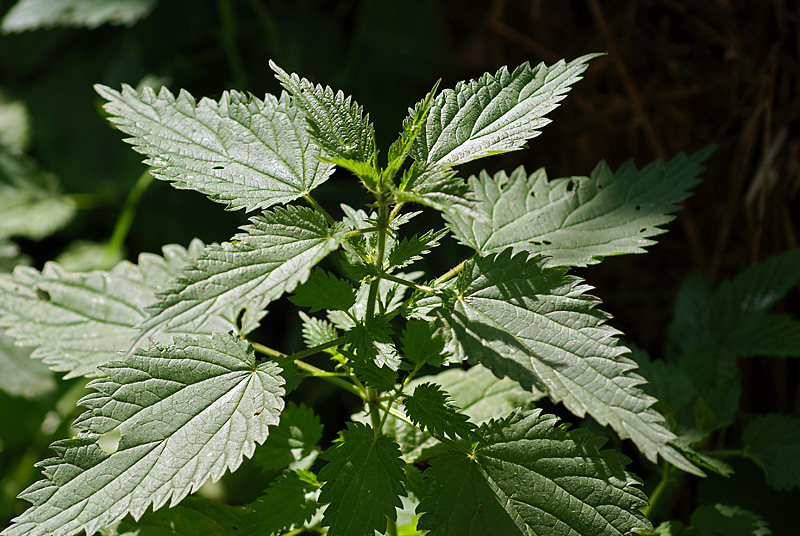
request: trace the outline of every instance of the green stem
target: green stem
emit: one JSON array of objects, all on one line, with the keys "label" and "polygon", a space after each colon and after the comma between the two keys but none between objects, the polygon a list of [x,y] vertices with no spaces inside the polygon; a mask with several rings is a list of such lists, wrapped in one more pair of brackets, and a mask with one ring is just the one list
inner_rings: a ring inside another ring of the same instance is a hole
[{"label": "green stem", "polygon": [[383,421],[380,412],[381,404],[378,398],[376,389],[368,386],[366,391],[367,395],[366,401],[369,407],[370,422],[374,432],[375,437],[379,437],[382,433],[382,425]]},{"label": "green stem", "polygon": [[670,466],[665,463],[662,464],[661,479],[652,493],[650,497],[650,501],[647,507],[644,508],[643,513],[646,517],[650,519],[657,504],[668,487],[672,479],[672,470]]},{"label": "green stem", "polygon": [[114,227],[109,243],[104,255],[102,263],[104,268],[110,268],[114,261],[119,255],[130,229],[136,213],[136,208],[143,194],[154,180],[149,168],[140,175],[127,197],[124,203]]},{"label": "green stem", "polygon": [[306,372],[311,376],[316,377],[349,391],[363,400],[368,400],[368,389],[366,393],[351,383],[337,376],[331,376],[329,372],[302,361],[294,361],[298,368]]},{"label": "green stem", "polygon": [[440,294],[443,292],[436,289],[425,285],[421,285],[398,277],[387,273],[382,273],[379,277],[383,279],[386,279],[408,287],[428,293],[433,294]]},{"label": "green stem", "polygon": [[465,260],[450,270],[446,273],[435,280],[434,285],[437,286],[451,279],[455,276],[462,271],[467,261]]},{"label": "green stem", "polygon": [[[379,199],[378,228],[378,234],[377,253],[374,265],[380,274],[383,272],[383,262],[385,251],[386,238],[388,215],[388,206],[384,203],[382,199]],[[365,321],[369,321],[374,315],[375,308],[380,281],[379,278],[374,278],[370,285]]]},{"label": "green stem", "polygon": [[703,454],[723,459],[726,458],[743,457],[747,457],[747,453],[742,449],[722,449],[718,450],[714,450],[702,451]]},{"label": "green stem", "polygon": [[312,208],[324,216],[327,222],[331,225],[337,222],[330,215],[308,192],[302,196],[309,204]]}]

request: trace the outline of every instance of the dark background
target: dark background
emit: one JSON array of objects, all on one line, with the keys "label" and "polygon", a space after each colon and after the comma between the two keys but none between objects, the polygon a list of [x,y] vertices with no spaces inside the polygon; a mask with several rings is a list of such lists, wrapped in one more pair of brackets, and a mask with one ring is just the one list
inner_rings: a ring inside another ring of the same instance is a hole
[{"label": "dark background", "polygon": [[[717,144],[701,184],[649,254],[612,258],[578,273],[589,280],[627,339],[659,356],[678,286],[690,273],[699,272],[714,285],[757,261],[798,246],[800,165],[800,9],[797,2],[714,0],[695,2],[672,0],[502,1],[404,0],[299,1],[233,0],[179,2],[161,0],[150,15],[131,27],[105,26],[95,29],[54,28],[0,37],[0,88],[8,98],[24,100],[32,117],[32,157],[60,177],[64,191],[90,198],[70,227],[41,242],[21,242],[37,267],[56,256],[74,239],[107,240],[126,195],[144,168],[139,158],[104,121],[92,83],[137,85],[145,76],[155,76],[172,89],[215,98],[230,87],[261,95],[279,90],[266,61],[271,58],[285,69],[352,94],[374,120],[382,152],[391,144],[408,109],[441,77],[443,86],[527,61],[549,63],[601,50],[609,55],[592,61],[582,81],[575,86],[530,148],[463,167],[464,175],[480,170],[546,167],[550,176],[586,175],[604,158],[614,169],[630,157],[641,167],[653,160]],[[227,240],[247,216],[226,212],[200,195],[155,182],[145,194],[126,244],[128,259],[171,242],[186,245],[195,235],[207,242]],[[800,414],[797,361],[754,358],[740,363],[743,375],[742,411]],[[285,351],[299,346],[298,325],[277,305],[259,339]],[[339,172],[318,196],[330,211],[362,194],[351,177]],[[670,515],[687,520],[695,501],[707,496],[722,501],[708,486],[687,486]],[[303,394],[311,404],[332,395],[321,385],[318,390]],[[778,308],[798,311],[796,290]],[[435,216],[420,220],[420,227],[437,224]],[[441,249],[457,262],[457,247]],[[322,415],[334,423],[345,414]],[[13,3],[0,0],[0,15]]]}]

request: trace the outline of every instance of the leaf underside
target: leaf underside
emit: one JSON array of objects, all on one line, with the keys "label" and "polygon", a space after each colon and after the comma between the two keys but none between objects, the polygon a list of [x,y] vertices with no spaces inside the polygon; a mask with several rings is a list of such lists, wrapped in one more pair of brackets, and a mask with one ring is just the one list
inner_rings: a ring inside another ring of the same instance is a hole
[{"label": "leaf underside", "polygon": [[126,84],[120,92],[98,84],[94,89],[109,102],[104,106],[116,127],[132,137],[126,140],[139,152],[147,156],[145,163],[153,167],[152,174],[157,178],[172,182],[176,188],[197,190],[232,210],[243,208],[250,212],[297,199],[325,181],[333,171],[333,165],[319,161],[320,152],[307,133],[303,116],[299,109],[291,104],[288,94],[279,99],[269,94],[262,100],[250,95],[235,91],[225,92],[218,102],[205,98],[198,102],[187,92],[182,90],[177,97],[163,87],[158,94],[146,87],[140,94]]},{"label": "leaf underside", "polygon": [[43,363],[31,358],[31,349],[15,345],[15,339],[7,335],[4,329],[0,328],[0,379],[0,390],[12,395],[32,399],[40,396],[54,389],[56,385],[51,373]]},{"label": "leaf underside", "polygon": [[645,381],[634,373],[635,363],[623,355],[628,349],[617,345],[617,331],[605,323],[610,316],[596,308],[599,300],[585,293],[589,288],[576,277],[566,276],[564,268],[546,268],[544,258],[519,254],[513,257],[509,250],[499,255],[469,260],[458,277],[444,285],[452,294],[425,298],[419,301],[420,310],[433,307],[430,313],[451,330],[455,345],[455,358],[482,363],[499,376],[508,376],[528,388],[534,386],[546,391],[554,402],[561,402],[579,418],[588,413],[602,425],[610,425],[621,438],[630,438],[648,459],[655,462],[658,454],[688,472],[699,472],[667,443],[676,437],[663,425],[663,417],[651,407],[656,400],[638,388]]},{"label": "leaf underside", "polygon": [[[139,331],[134,327],[147,318],[146,308],[156,300],[156,293],[177,276],[189,257],[202,250],[203,244],[195,239],[187,250],[180,246],[168,245],[163,248],[163,257],[151,254],[140,254],[138,265],[122,262],[109,271],[97,271],[86,273],[67,273],[57,263],[48,262],[41,272],[31,267],[20,266],[10,275],[0,274],[0,324],[10,325],[8,333],[16,338],[18,344],[34,347],[32,357],[42,359],[53,370],[67,373],[66,378],[98,375],[97,367],[116,358],[118,352],[128,349]],[[210,334],[214,331],[227,331],[234,328],[232,321],[213,314],[205,322],[187,327],[175,323],[160,341],[168,342],[173,334]]]},{"label": "leaf underside", "polygon": [[572,177],[548,180],[543,168],[529,175],[522,166],[509,175],[502,171],[492,176],[484,172],[468,180],[476,196],[476,209],[484,215],[483,219],[470,218],[458,213],[446,212],[447,224],[457,240],[484,255],[498,253],[508,248],[515,252],[528,251],[548,256],[550,266],[584,266],[597,263],[605,256],[645,252],[644,248],[655,243],[650,237],[666,232],[660,226],[672,220],[677,209],[676,203],[688,197],[690,189],[699,182],[698,175],[704,168],[701,164],[713,148],[706,148],[689,157],[680,154],[667,163],[655,161],[638,172],[631,161],[626,162],[614,174],[604,162],[597,166],[590,177]]},{"label": "leaf underside", "polygon": [[484,536],[488,534],[568,536],[607,535],[625,535],[635,530],[651,530],[650,524],[640,510],[648,501],[638,486],[642,483],[623,468],[630,460],[613,450],[600,450],[605,440],[583,429],[568,431],[562,426],[556,426],[557,417],[543,414],[538,409],[527,412],[516,411],[509,418],[483,425],[478,432],[484,439],[472,458],[462,453],[450,451],[433,460],[425,474],[423,498],[416,511],[422,514],[418,527],[429,532],[430,536]]},{"label": "leaf underside", "polygon": [[18,0],[6,14],[0,27],[3,33],[11,33],[60,26],[95,28],[107,23],[117,25],[129,26],[149,14],[155,5],[156,0]]},{"label": "leaf underside", "polygon": [[243,308],[249,310],[243,323],[252,330],[262,310],[272,301],[293,290],[308,278],[311,268],[341,244],[344,235],[339,226],[331,227],[320,214],[308,208],[290,206],[285,208],[277,208],[251,219],[251,224],[243,227],[244,233],[235,235],[232,240],[221,245],[213,244],[201,251],[182,272],[180,278],[161,294],[159,303],[149,310],[153,315],[139,325],[142,330],[141,338],[176,325],[202,324],[210,315],[222,314],[235,319]]},{"label": "leaf underside", "polygon": [[[84,530],[90,535],[101,527],[111,526],[130,513],[138,520],[151,504],[155,510],[169,502],[172,507],[211,478],[216,482],[226,471],[237,469],[245,456],[250,457],[256,445],[267,438],[269,426],[277,424],[283,405],[283,380],[275,363],[257,364],[253,353],[245,342],[232,335],[215,334],[212,338],[175,337],[173,346],[154,345],[147,349],[141,349],[124,361],[113,362],[102,368],[109,375],[95,380],[88,385],[95,390],[79,402],[88,409],[73,425],[80,430],[77,437],[56,442],[52,446],[59,456],[40,462],[45,477],[28,488],[19,497],[34,503],[3,532],[3,536],[72,535]],[[111,453],[101,448],[101,438],[113,430],[119,443]]]}]

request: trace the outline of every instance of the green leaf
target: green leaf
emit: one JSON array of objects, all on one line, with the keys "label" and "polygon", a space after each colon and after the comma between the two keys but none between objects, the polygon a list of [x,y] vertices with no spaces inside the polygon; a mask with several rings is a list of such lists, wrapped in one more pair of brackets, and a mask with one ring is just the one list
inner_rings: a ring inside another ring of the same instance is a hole
[{"label": "green leaf", "polygon": [[420,259],[425,255],[433,248],[438,246],[440,241],[447,233],[446,228],[438,231],[431,230],[421,236],[415,235],[409,238],[402,238],[390,251],[388,257],[388,266],[393,269],[398,269],[407,266]]},{"label": "green leaf", "polygon": [[306,465],[313,462],[317,458],[318,449],[317,445],[322,437],[322,426],[320,421],[313,410],[303,405],[299,405],[289,402],[281,414],[279,424],[271,429],[267,441],[256,449],[253,460],[258,466],[265,470],[278,470],[288,467],[295,469],[299,463]]},{"label": "green leaf", "polygon": [[[586,63],[600,54],[589,54],[567,63],[562,60],[549,67],[541,64],[532,69],[527,62],[510,73],[506,66],[499,69],[495,75],[485,74],[480,79],[460,82],[452,89],[445,89],[435,98],[411,149],[411,158],[421,163],[455,165],[483,157],[515,150],[522,148],[526,141],[538,135],[541,128],[550,121],[543,116],[554,109],[587,67]],[[423,100],[412,113],[425,105]]]},{"label": "green leaf", "polygon": [[742,357],[763,356],[800,357],[800,323],[789,316],[780,314],[752,313],[739,311],[735,318],[725,323],[713,319],[711,323],[720,347],[724,349],[729,355]]},{"label": "green leaf", "polygon": [[714,312],[721,314],[735,314],[739,311],[757,313],[764,312],[778,301],[790,290],[796,286],[800,277],[800,248],[772,256],[765,260],[748,268],[732,279],[723,282],[716,291],[714,303]]},{"label": "green leaf", "polygon": [[[720,504],[710,506],[701,506],[696,509],[691,518],[692,524],[686,536],[768,536],[772,534],[766,522],[759,516],[749,511],[739,507]],[[678,532],[673,534],[680,535],[684,533]]]},{"label": "green leaf", "polygon": [[319,499],[320,503],[327,504],[322,525],[329,526],[328,535],[333,536],[372,536],[373,531],[385,532],[387,525],[387,519],[396,520],[396,508],[401,506],[400,496],[405,496],[403,464],[397,444],[384,434],[377,438],[370,426],[349,422],[346,429],[340,433],[340,439],[322,455],[329,463],[319,472],[319,480],[325,482]]},{"label": "green leaf", "polygon": [[335,326],[330,322],[326,320],[308,316],[303,312],[299,310],[299,315],[303,321],[302,332],[304,342],[308,348],[324,344],[341,336]]},{"label": "green leaf", "polygon": [[137,536],[197,536],[203,534],[218,536],[233,536],[239,534],[246,527],[247,511],[244,507],[232,506],[207,499],[192,497],[188,497],[174,507],[154,512],[150,511],[146,513],[137,522],[127,518],[117,525],[117,532],[122,536],[128,533]]},{"label": "green leaf", "polygon": [[220,313],[235,319],[241,309],[246,308],[252,312],[253,319],[245,319],[245,325],[252,329],[261,311],[272,301],[293,290],[307,279],[312,267],[340,245],[343,239],[341,225],[330,226],[322,215],[309,208],[289,206],[285,208],[277,208],[251,219],[251,224],[243,227],[244,232],[234,236],[231,241],[220,245],[212,244],[199,253],[182,272],[182,276],[163,293],[158,304],[150,309],[152,316],[140,325],[142,332],[140,338],[173,326],[202,322],[211,315]]},{"label": "green leaf", "polygon": [[281,84],[294,98],[294,102],[304,113],[311,135],[330,157],[371,163],[376,153],[374,128],[367,115],[363,115],[363,108],[350,97],[346,97],[342,91],[334,92],[330,87],[316,86],[305,78],[301,78],[296,74],[288,74],[270,60],[270,67],[276,72],[276,77]]},{"label": "green leaf", "polygon": [[246,519],[247,523],[244,529],[240,534],[249,535],[258,535],[283,534],[303,525],[311,519],[319,508],[318,499],[320,485],[313,473],[306,471],[291,471],[281,475],[272,482],[264,495],[248,505],[251,510]]},{"label": "green leaf", "polygon": [[[157,510],[169,501],[172,507],[211,478],[215,482],[228,470],[235,470],[246,456],[252,456],[256,444],[266,441],[269,425],[277,424],[283,404],[283,380],[275,363],[257,363],[247,343],[231,335],[216,334],[211,338],[175,337],[172,346],[153,345],[148,349],[141,349],[124,361],[111,362],[102,369],[108,376],[89,382],[94,391],[79,401],[88,409],[75,423],[79,436],[52,444],[58,455],[41,463],[45,477],[31,486],[19,496],[33,503],[5,532],[4,536],[73,535],[85,530],[89,535],[102,526],[112,525],[129,513],[139,519],[151,504]],[[104,438],[116,436],[116,445],[101,448]]]},{"label": "green leaf", "polygon": [[0,273],[7,273],[12,271],[14,267],[20,264],[27,264],[30,262],[27,257],[20,254],[19,248],[15,243],[5,239],[0,239]]},{"label": "green leaf", "polygon": [[[66,378],[97,375],[97,367],[116,358],[118,352],[129,349],[138,332],[135,326],[147,318],[146,308],[155,301],[156,293],[172,279],[178,276],[188,257],[203,249],[203,244],[196,239],[187,249],[171,244],[163,248],[163,257],[150,254],[140,254],[138,266],[123,261],[108,272],[68,273],[55,263],[47,262],[41,272],[31,267],[18,266],[12,275],[0,274],[0,324],[10,325],[8,333],[16,338],[18,344],[35,348],[31,356],[42,359],[53,370],[67,373]],[[172,334],[210,335],[214,331],[226,331],[234,329],[233,321],[214,314],[201,324],[187,325],[175,324],[160,340],[168,343]]]},{"label": "green leaf", "polygon": [[767,482],[773,488],[784,491],[790,491],[796,487],[800,487],[800,420],[787,415],[771,414],[759,416],[750,421],[745,428],[743,439],[744,449],[747,456],[755,460],[764,471]]},{"label": "green leaf", "polygon": [[478,220],[456,213],[446,213],[447,223],[457,240],[484,255],[497,253],[511,247],[514,252],[531,251],[551,257],[550,264],[561,266],[584,266],[597,263],[605,256],[644,252],[645,247],[655,243],[648,238],[665,232],[659,226],[671,221],[678,203],[689,195],[688,191],[699,182],[697,175],[704,169],[701,164],[714,148],[706,148],[689,157],[681,154],[666,164],[659,160],[638,171],[630,160],[613,173],[604,162],[597,166],[590,177],[573,177],[548,180],[543,168],[529,175],[522,166],[509,175],[502,171],[493,177],[484,172],[468,181],[477,198],[478,210],[486,216]]},{"label": "green leaf", "polygon": [[14,338],[7,335],[4,329],[0,329],[0,379],[0,390],[4,391],[10,395],[31,399],[36,398],[54,389],[56,385],[52,375],[46,365],[37,360],[31,358],[31,348],[16,347]]},{"label": "green leaf", "polygon": [[667,330],[668,339],[666,346],[667,356],[673,359],[679,358],[682,353],[688,352],[695,348],[706,345],[710,339],[710,331],[708,325],[710,304],[713,298],[713,290],[700,274],[692,274],[682,284],[677,296],[673,318]]},{"label": "green leaf", "polygon": [[399,187],[391,190],[397,202],[410,202],[433,208],[441,212],[456,212],[467,218],[476,218],[485,220],[485,215],[474,207],[474,196],[468,184],[451,169],[445,166],[432,166],[413,164],[404,174]]},{"label": "green leaf", "polygon": [[474,438],[476,426],[469,421],[469,417],[463,413],[452,401],[447,393],[440,386],[430,383],[423,383],[415,387],[413,394],[405,399],[404,404],[406,413],[413,423],[429,433],[442,437],[449,436],[452,440],[458,437],[468,440]]},{"label": "green leaf", "polygon": [[486,439],[472,455],[451,451],[436,458],[425,473],[425,491],[417,512],[422,514],[418,528],[429,530],[430,535],[484,536],[488,534],[519,535],[546,534],[550,536],[624,535],[636,530],[651,530],[651,525],[639,510],[648,503],[646,497],[637,486],[642,483],[623,468],[630,460],[613,450],[600,450],[605,440],[583,429],[568,432],[564,426],[556,426],[557,417],[543,414],[538,409],[527,412],[515,412],[509,418],[482,426],[478,433]]},{"label": "green leaf", "polygon": [[16,236],[20,236],[36,240],[40,240],[65,226],[74,216],[76,210],[75,201],[59,192],[58,180],[53,174],[41,171],[34,162],[26,157],[14,155],[0,145],[0,239]]},{"label": "green leaf", "polygon": [[373,362],[379,367],[387,367],[393,370],[398,370],[401,358],[392,340],[393,331],[391,326],[383,317],[376,317],[364,322],[360,322],[346,334],[353,347],[359,359]]},{"label": "green leaf", "polygon": [[0,146],[5,146],[12,154],[19,154],[25,151],[28,147],[30,139],[30,118],[25,103],[20,100],[9,100],[0,92]]},{"label": "green leaf", "polygon": [[631,357],[638,365],[637,373],[641,375],[648,382],[641,388],[658,400],[656,406],[664,416],[671,416],[678,410],[687,406],[696,397],[696,391],[690,373],[685,372],[677,363],[661,360],[650,361],[648,354],[640,349],[632,349]]},{"label": "green leaf", "polygon": [[16,4],[7,12],[0,28],[5,34],[59,26],[82,27],[93,29],[105,24],[130,26],[150,13],[155,5],[157,0],[18,0]]},{"label": "green leaf", "polygon": [[602,425],[610,425],[622,439],[630,438],[648,459],[654,462],[659,454],[671,463],[689,472],[699,472],[668,444],[676,436],[663,426],[663,417],[651,407],[656,400],[638,388],[645,381],[634,373],[635,363],[625,356],[627,349],[616,344],[617,331],[605,323],[609,315],[596,309],[599,300],[584,293],[589,289],[577,277],[567,276],[562,268],[545,268],[546,259],[520,254],[512,257],[510,250],[498,255],[468,261],[457,278],[442,286],[452,294],[426,297],[419,302],[421,307],[438,307],[432,313],[453,333],[456,354],[487,366],[498,376],[509,376],[527,388],[535,386],[546,391],[553,402],[562,402],[574,414],[581,417],[588,413]]},{"label": "green leaf", "polygon": [[403,356],[414,364],[428,363],[439,366],[443,363],[443,356],[445,345],[445,341],[442,335],[432,323],[422,320],[416,319],[412,319],[407,322],[401,336],[401,346]]},{"label": "green leaf", "polygon": [[319,150],[306,133],[302,112],[290,103],[288,96],[276,97],[267,94],[263,101],[251,95],[234,91],[224,93],[218,102],[205,98],[198,102],[185,90],[176,97],[164,87],[157,94],[147,86],[139,93],[125,84],[120,92],[98,84],[94,89],[109,102],[104,106],[116,127],[132,137],[126,140],[139,152],[147,156],[145,163],[153,167],[153,177],[172,182],[176,188],[197,190],[232,210],[243,208],[250,211],[288,202],[307,194],[330,176],[334,166],[319,161]]},{"label": "green leaf", "polygon": [[312,270],[307,281],[296,290],[294,295],[289,297],[290,301],[300,307],[308,307],[312,313],[321,310],[347,310],[355,304],[355,292],[351,284],[347,281],[339,278],[321,269]]}]

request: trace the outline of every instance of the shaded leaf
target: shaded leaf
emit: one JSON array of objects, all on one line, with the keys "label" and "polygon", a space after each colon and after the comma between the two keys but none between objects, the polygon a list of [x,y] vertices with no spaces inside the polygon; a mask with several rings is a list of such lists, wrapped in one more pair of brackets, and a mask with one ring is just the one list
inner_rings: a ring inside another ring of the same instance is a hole
[{"label": "shaded leaf", "polygon": [[309,348],[327,343],[341,336],[335,326],[329,321],[322,319],[308,316],[300,310],[299,315],[303,322],[302,329],[303,338],[305,345]]},{"label": "shaded leaf", "polygon": [[107,23],[109,24],[130,26],[148,15],[156,4],[156,0],[18,0],[16,4],[7,12],[0,27],[4,34],[60,26],[95,28]]},{"label": "shaded leaf", "polygon": [[245,528],[247,510],[243,507],[232,506],[207,499],[192,497],[188,497],[174,507],[154,512],[150,511],[146,513],[137,522],[127,518],[118,525],[116,530],[123,536],[129,533],[135,536],[197,536],[203,534],[218,536],[233,536],[239,534],[241,530]]},{"label": "shaded leaf", "polygon": [[253,460],[260,468],[267,470],[278,470],[287,467],[295,469],[295,465],[303,460],[312,463],[316,459],[318,444],[322,435],[322,424],[312,409],[289,401],[281,414],[279,423],[271,429],[267,441],[256,449]]},{"label": "shaded leaf", "polygon": [[0,389],[12,396],[18,396],[31,399],[42,395],[54,389],[56,385],[52,375],[48,368],[40,361],[31,358],[31,349],[14,345],[15,340],[6,334],[4,329],[0,329],[0,385]]},{"label": "shaded leaf", "polygon": [[258,535],[283,534],[301,526],[312,518],[319,508],[318,498],[320,485],[313,473],[306,471],[290,471],[281,475],[274,480],[264,494],[248,506],[250,510],[247,516],[245,530],[239,534]]},{"label": "shaded leaf", "polygon": [[423,430],[440,437],[470,439],[474,438],[476,426],[469,421],[469,417],[463,413],[452,401],[447,393],[440,386],[430,383],[423,383],[416,386],[412,395],[406,398],[404,402],[406,413],[413,423]]},{"label": "shaded leaf", "polygon": [[300,307],[308,307],[312,313],[321,310],[347,310],[355,304],[355,292],[351,284],[347,281],[339,278],[321,269],[312,270],[308,279],[304,284],[297,288],[293,296],[288,297],[290,301]]},{"label": "shaded leaf", "polygon": [[800,487],[800,420],[787,415],[769,414],[756,417],[745,426],[743,438],[744,449],[747,456],[755,460],[758,465],[764,470],[767,482],[770,486],[778,490],[789,491],[796,487]]}]

